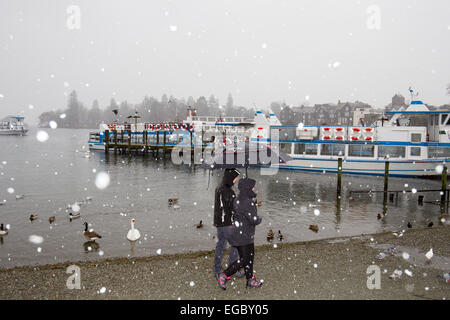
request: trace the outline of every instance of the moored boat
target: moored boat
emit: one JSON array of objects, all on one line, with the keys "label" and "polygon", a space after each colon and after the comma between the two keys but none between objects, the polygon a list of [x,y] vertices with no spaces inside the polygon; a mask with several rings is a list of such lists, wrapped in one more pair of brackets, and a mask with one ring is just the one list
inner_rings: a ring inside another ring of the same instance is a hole
[{"label": "moored boat", "polygon": [[24,117],[20,116],[9,116],[0,121],[0,135],[26,135],[28,131],[28,130],[25,126],[24,121]]}]

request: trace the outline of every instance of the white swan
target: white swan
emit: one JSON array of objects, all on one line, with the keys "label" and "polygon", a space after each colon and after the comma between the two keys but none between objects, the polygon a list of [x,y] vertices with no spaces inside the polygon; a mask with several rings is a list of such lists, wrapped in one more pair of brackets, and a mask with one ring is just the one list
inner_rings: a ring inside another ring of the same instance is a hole
[{"label": "white swan", "polygon": [[130,241],[135,241],[139,239],[140,238],[140,234],[139,230],[134,228],[135,223],[135,219],[131,219],[131,229],[128,231],[127,238]]}]

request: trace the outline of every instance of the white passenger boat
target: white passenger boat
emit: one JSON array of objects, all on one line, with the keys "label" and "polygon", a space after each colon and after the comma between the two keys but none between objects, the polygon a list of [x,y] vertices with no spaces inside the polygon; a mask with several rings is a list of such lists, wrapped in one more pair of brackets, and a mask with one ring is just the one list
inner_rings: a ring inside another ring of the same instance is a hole
[{"label": "white passenger boat", "polygon": [[[280,149],[292,157],[289,162],[277,165],[281,169],[322,172],[337,172],[339,158],[343,159],[342,172],[347,174],[370,175],[384,175],[385,169],[385,162],[389,159],[389,175],[394,176],[424,177],[440,175],[444,166],[450,161],[450,110],[429,110],[422,101],[414,99],[418,97],[410,90],[412,98],[410,104],[407,108],[396,111],[387,112],[393,118],[377,120],[372,126],[309,126],[301,124],[296,126],[272,125],[262,117],[255,124],[260,130],[260,138],[252,136],[252,141],[262,140],[275,144],[279,144]],[[279,129],[279,139],[271,139],[269,129]]]},{"label": "white passenger boat", "polygon": [[24,121],[24,117],[18,116],[10,116],[0,121],[0,135],[26,135],[28,131],[28,130],[25,126]]}]

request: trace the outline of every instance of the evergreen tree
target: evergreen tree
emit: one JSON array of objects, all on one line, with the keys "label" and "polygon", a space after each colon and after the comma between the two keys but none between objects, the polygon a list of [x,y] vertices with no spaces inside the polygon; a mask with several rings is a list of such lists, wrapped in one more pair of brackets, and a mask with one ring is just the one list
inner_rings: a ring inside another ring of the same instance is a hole
[{"label": "evergreen tree", "polygon": [[80,113],[81,109],[80,104],[78,100],[77,94],[75,90],[74,90],[70,93],[68,103],[68,108],[66,112],[66,121],[67,127],[72,128],[80,127]]},{"label": "evergreen tree", "polygon": [[231,94],[230,92],[227,98],[227,101],[225,111],[226,116],[233,116],[235,114],[234,105],[233,99]]}]

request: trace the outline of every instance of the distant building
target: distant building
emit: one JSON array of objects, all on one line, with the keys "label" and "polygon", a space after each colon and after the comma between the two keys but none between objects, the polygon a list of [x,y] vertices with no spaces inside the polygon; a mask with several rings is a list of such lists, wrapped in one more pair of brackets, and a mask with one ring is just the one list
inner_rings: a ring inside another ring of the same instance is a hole
[{"label": "distant building", "polygon": [[305,125],[346,125],[350,126],[354,125],[354,121],[355,117],[354,112],[356,109],[361,110],[359,114],[365,115],[373,111],[366,111],[374,109],[371,106],[365,103],[357,101],[355,102],[349,102],[341,103],[339,100],[337,104],[330,103],[322,104],[316,104],[312,107],[303,105],[291,108],[285,105],[281,111],[279,117],[282,124],[289,125],[301,123]]}]

